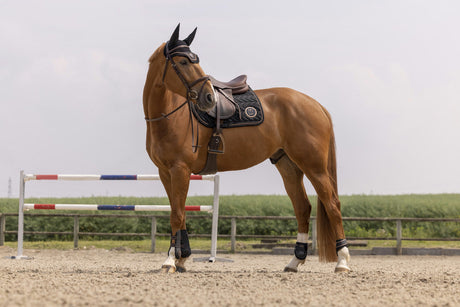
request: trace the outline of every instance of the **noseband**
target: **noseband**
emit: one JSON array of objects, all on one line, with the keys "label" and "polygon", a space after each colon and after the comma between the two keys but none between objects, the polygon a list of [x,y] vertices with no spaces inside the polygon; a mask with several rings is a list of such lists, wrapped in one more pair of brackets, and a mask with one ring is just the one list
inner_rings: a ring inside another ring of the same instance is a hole
[{"label": "noseband", "polygon": [[[190,83],[188,82],[180,70],[173,58],[177,56],[187,57],[191,64],[199,63],[199,56],[192,52],[188,46],[182,44],[171,49],[169,49],[169,41],[164,48],[164,54],[166,58],[165,66],[163,74],[162,81],[164,83],[167,71],[168,62],[171,62],[171,65],[179,78],[187,90],[186,101],[172,111],[167,114],[162,113],[160,117],[154,118],[144,118],[148,122],[155,122],[164,119],[169,119],[168,117],[180,109],[187,104],[189,105],[189,116],[192,129],[192,146],[194,154],[198,148],[199,137],[198,122],[196,128],[197,132],[196,141],[195,140],[193,123],[192,118],[192,105],[191,107],[192,100],[197,100],[201,95],[207,81],[210,80],[210,76],[206,75],[197,79]],[[198,92],[192,88],[199,83],[202,82],[201,86]]]}]

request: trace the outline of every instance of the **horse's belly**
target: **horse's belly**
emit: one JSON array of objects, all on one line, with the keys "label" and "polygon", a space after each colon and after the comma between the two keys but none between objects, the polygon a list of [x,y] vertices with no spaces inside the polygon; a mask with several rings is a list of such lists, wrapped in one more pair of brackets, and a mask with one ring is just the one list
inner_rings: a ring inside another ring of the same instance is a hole
[{"label": "horse's belly", "polygon": [[223,134],[225,146],[225,153],[217,157],[217,162],[218,170],[221,171],[237,170],[246,169],[256,165],[266,160],[280,148],[281,144],[280,138],[274,133],[265,133],[263,123],[261,126],[230,129],[224,130]]}]

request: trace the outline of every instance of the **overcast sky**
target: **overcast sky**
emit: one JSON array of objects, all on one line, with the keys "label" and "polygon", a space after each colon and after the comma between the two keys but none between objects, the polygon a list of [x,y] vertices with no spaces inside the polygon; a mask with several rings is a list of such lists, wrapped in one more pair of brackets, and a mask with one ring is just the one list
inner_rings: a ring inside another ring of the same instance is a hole
[{"label": "overcast sky", "polygon": [[[177,23],[181,23],[181,39],[198,26],[198,32],[191,49],[199,54],[204,71],[219,79],[228,80],[240,74],[247,73],[249,84],[255,89],[279,86],[288,86],[312,96],[329,110],[334,120],[337,145],[339,192],[345,194],[460,193],[460,188],[460,35],[460,1],[195,1],[170,0],[166,1],[49,1],[2,1],[0,5],[0,197],[7,197],[10,177],[13,196],[17,197],[19,170],[29,173],[152,174],[158,171],[145,152],[145,126],[142,104],[142,93],[150,55],[163,42],[168,40]],[[33,182],[27,184],[26,196],[69,196],[114,195],[165,196],[161,183],[145,182],[128,182],[120,183],[94,182],[82,184],[68,183]],[[274,166],[267,161],[249,170],[221,174],[221,194],[285,194],[281,179]],[[193,183],[189,195],[210,194],[213,189],[204,183]],[[307,185],[307,191],[313,195],[314,189]]]}]

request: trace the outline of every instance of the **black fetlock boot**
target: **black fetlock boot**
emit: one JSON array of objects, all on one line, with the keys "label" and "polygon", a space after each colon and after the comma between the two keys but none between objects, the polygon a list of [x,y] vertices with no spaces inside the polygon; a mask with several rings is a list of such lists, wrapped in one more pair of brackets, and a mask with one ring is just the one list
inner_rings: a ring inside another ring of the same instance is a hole
[{"label": "black fetlock boot", "polygon": [[300,260],[305,260],[307,256],[308,252],[308,243],[306,243],[296,242],[295,248],[294,253],[295,251],[295,257]]},{"label": "black fetlock boot", "polygon": [[[176,259],[185,258],[189,257],[191,254],[191,250],[189,242],[187,230],[180,230],[178,231],[177,231],[175,236],[172,236],[172,239],[175,238],[175,245],[174,243],[175,251],[175,255]],[[171,242],[171,246],[173,246],[172,240]]]}]

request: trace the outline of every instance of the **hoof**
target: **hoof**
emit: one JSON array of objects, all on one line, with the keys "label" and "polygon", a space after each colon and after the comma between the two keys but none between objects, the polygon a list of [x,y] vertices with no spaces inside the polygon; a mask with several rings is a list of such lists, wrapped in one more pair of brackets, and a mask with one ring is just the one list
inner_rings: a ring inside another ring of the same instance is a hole
[{"label": "hoof", "polygon": [[346,273],[351,271],[350,268],[343,266],[339,267],[336,267],[335,269],[335,273]]},{"label": "hoof", "polygon": [[168,265],[163,265],[161,271],[163,273],[175,273],[176,271],[176,267]]},{"label": "hoof", "polygon": [[345,246],[338,251],[338,262],[336,266],[335,271],[336,273],[343,272],[350,272],[350,267],[349,269],[348,264],[350,261],[350,256],[348,248]]},{"label": "hoof", "polygon": [[289,264],[284,268],[284,272],[290,272],[297,273],[298,271],[298,266],[303,264],[305,263],[305,259],[298,259],[295,255],[291,260]]},{"label": "hoof", "polygon": [[297,268],[287,267],[285,267],[284,270],[284,272],[289,272],[296,273],[298,272]]},{"label": "hoof", "polygon": [[180,273],[182,273],[186,272],[186,268],[182,266],[176,266],[176,271]]}]

